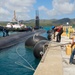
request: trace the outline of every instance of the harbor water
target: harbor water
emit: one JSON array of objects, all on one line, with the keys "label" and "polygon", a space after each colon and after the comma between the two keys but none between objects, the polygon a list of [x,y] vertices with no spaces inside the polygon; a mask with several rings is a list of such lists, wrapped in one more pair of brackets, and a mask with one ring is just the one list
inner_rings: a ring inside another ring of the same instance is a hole
[{"label": "harbor water", "polygon": [[[25,39],[23,42],[19,43],[16,45],[9,48],[7,48],[3,50],[0,51],[0,75],[33,75],[34,71],[31,69],[28,68],[31,66],[32,66],[35,70],[38,65],[40,61],[40,60],[35,58],[33,54],[33,49],[26,48],[25,45]],[[45,34],[42,34],[42,36],[47,37],[47,33],[43,33]],[[44,27],[45,30],[49,30],[50,27]],[[2,36],[2,34],[0,31],[0,36]]]}]

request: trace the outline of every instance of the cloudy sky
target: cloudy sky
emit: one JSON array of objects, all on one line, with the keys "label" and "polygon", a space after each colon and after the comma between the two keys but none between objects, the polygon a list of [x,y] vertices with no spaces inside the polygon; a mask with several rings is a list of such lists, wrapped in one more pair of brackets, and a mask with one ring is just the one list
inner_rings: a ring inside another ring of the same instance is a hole
[{"label": "cloudy sky", "polygon": [[34,19],[35,17],[35,11],[38,10],[39,10],[39,13],[40,19],[54,19],[67,18],[65,17],[70,18],[75,18],[75,0],[0,0],[0,21],[11,21],[13,17],[13,13],[15,9],[17,16],[18,20],[25,20]]}]

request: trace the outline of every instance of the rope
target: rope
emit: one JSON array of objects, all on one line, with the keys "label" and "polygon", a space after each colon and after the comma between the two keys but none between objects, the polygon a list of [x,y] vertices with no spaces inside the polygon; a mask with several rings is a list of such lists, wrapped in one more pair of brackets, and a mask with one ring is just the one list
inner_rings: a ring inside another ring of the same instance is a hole
[{"label": "rope", "polygon": [[35,71],[35,70],[25,65],[20,62],[15,62],[15,64],[22,66],[33,71]]},{"label": "rope", "polygon": [[30,66],[30,64],[26,59],[21,56],[17,50],[18,50],[18,46],[16,49],[16,52],[18,55],[19,56],[31,67],[28,67],[22,64],[23,63],[19,64],[17,64],[23,66],[29,69],[31,69],[35,71],[35,70],[32,66],[31,64]]},{"label": "rope", "polygon": [[70,42],[68,43],[60,44],[53,46],[50,47],[55,47],[65,45],[70,44]]}]

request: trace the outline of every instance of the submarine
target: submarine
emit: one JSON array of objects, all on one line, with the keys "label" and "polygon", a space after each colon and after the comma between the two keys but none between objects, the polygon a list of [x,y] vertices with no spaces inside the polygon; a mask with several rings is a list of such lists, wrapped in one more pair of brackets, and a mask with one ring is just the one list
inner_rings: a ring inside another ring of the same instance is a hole
[{"label": "submarine", "polygon": [[40,34],[46,32],[45,30],[39,29],[39,30],[34,31],[36,32],[18,32],[17,34],[13,34],[5,37],[0,38],[0,50],[5,49],[3,48],[7,48],[19,43],[24,41],[25,40],[29,37],[35,34],[36,33]]}]

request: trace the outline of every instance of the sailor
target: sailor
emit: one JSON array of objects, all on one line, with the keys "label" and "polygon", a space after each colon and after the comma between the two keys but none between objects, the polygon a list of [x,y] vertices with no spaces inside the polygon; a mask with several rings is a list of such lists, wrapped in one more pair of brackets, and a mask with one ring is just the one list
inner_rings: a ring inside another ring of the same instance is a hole
[{"label": "sailor", "polygon": [[6,28],[5,32],[6,30],[6,36],[9,36],[9,32]]},{"label": "sailor", "polygon": [[63,32],[63,26],[62,25],[60,26],[55,27],[55,32],[56,30],[57,34],[56,42],[60,42],[61,40],[61,35]]},{"label": "sailor", "polygon": [[5,37],[5,30],[4,27],[2,33],[3,31],[3,37]]},{"label": "sailor", "polygon": [[[70,62],[70,64],[74,63],[75,65],[75,60],[74,62],[75,58],[75,47],[72,51],[70,58],[69,64]],[[75,44],[75,38],[74,38],[71,44],[71,49]]]}]

